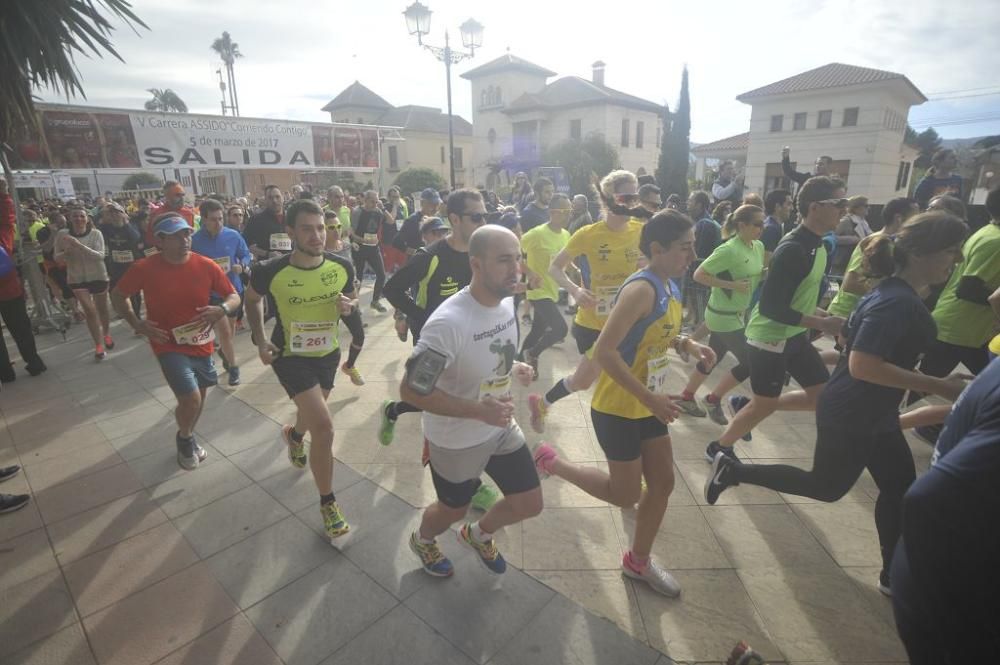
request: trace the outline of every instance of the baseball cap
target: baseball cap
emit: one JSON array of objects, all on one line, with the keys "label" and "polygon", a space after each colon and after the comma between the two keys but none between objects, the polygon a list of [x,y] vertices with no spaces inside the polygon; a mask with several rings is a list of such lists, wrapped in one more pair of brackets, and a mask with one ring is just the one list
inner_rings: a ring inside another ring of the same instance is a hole
[{"label": "baseball cap", "polygon": [[441,198],[437,190],[430,188],[426,188],[421,192],[420,199],[421,201],[425,201],[432,202],[436,204],[441,204]]},{"label": "baseball cap", "polygon": [[451,227],[439,217],[429,217],[424,220],[420,227],[420,233],[422,234],[428,232],[440,230],[450,230]]},{"label": "baseball cap", "polygon": [[154,230],[154,235],[171,235],[185,230],[192,231],[192,229],[183,217],[176,215],[169,215],[162,218],[155,223]]}]

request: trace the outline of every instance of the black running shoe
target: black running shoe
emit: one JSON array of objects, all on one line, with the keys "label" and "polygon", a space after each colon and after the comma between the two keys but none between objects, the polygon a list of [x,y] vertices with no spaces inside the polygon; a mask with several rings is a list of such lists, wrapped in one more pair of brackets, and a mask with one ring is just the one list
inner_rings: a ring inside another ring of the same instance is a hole
[{"label": "black running shoe", "polygon": [[889,572],[883,569],[880,572],[877,583],[877,588],[882,594],[888,597],[892,597],[890,576]]},{"label": "black running shoe", "polygon": [[723,446],[717,441],[713,441],[706,447],[705,456],[708,462],[713,462],[717,453],[722,453],[737,463],[743,463],[736,454],[733,446]]},{"label": "black running shoe", "polygon": [[739,464],[720,451],[715,457],[713,461],[711,471],[706,481],[704,489],[704,495],[706,502],[710,505],[714,505],[723,491],[729,487],[738,484],[732,478],[732,470],[734,465]]}]

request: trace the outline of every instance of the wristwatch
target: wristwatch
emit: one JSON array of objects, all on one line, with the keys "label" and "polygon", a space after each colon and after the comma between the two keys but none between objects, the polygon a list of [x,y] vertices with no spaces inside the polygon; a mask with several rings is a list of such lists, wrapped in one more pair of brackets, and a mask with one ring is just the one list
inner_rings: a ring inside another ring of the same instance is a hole
[{"label": "wristwatch", "polygon": [[225,302],[221,302],[219,306],[223,310],[224,314],[224,316],[228,316],[230,315],[230,311],[229,310],[226,306]]}]

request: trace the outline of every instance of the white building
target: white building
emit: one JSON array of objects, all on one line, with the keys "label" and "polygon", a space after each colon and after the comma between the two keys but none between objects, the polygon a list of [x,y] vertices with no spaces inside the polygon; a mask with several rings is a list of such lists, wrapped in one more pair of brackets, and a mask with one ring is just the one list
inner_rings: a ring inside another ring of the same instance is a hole
[{"label": "white building", "polygon": [[472,85],[474,154],[474,175],[478,183],[491,187],[496,184],[490,174],[500,171],[528,170],[541,164],[542,149],[568,139],[582,139],[592,134],[599,134],[618,150],[621,167],[634,171],[653,172],[657,161],[667,107],[613,89],[605,85],[605,63],[598,61],[593,64],[591,81],[573,75],[546,82],[557,73],[508,53],[496,59],[462,74]]},{"label": "white building", "polygon": [[[752,106],[750,125],[745,158],[733,160],[746,164],[746,191],[762,193],[792,184],[781,174],[781,150],[786,146],[790,147],[793,167],[800,172],[812,171],[816,156],[827,155],[834,159],[834,172],[847,181],[849,194],[863,194],[874,204],[882,204],[895,197],[907,195],[917,151],[903,143],[910,107],[928,100],[903,74],[836,63],[832,63],[739,95],[736,99]],[[694,149],[701,170],[706,159],[733,159],[732,149],[716,156],[710,144]],[[737,136],[717,142],[727,149],[739,142]]]}]

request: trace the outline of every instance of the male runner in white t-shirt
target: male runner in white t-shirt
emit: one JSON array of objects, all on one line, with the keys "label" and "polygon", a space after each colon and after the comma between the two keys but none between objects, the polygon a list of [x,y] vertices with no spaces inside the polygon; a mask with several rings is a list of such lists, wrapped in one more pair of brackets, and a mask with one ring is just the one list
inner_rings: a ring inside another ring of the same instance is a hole
[{"label": "male runner in white t-shirt", "polygon": [[423,428],[429,447],[431,472],[438,500],[425,510],[419,529],[411,535],[410,545],[428,574],[445,578],[453,574],[452,564],[442,553],[435,538],[464,517],[484,470],[495,482],[504,495],[477,523],[465,523],[457,534],[460,542],[476,551],[486,568],[497,575],[506,571],[506,563],[493,542],[495,530],[537,515],[542,509],[542,495],[532,457],[520,428],[513,419],[512,384],[514,376],[526,386],[531,379],[531,366],[515,361],[519,342],[512,296],[518,283],[521,252],[516,235],[501,226],[484,226],[472,233],[469,249],[472,277],[470,285],[441,304],[425,323],[400,388],[401,398],[424,410]]}]

